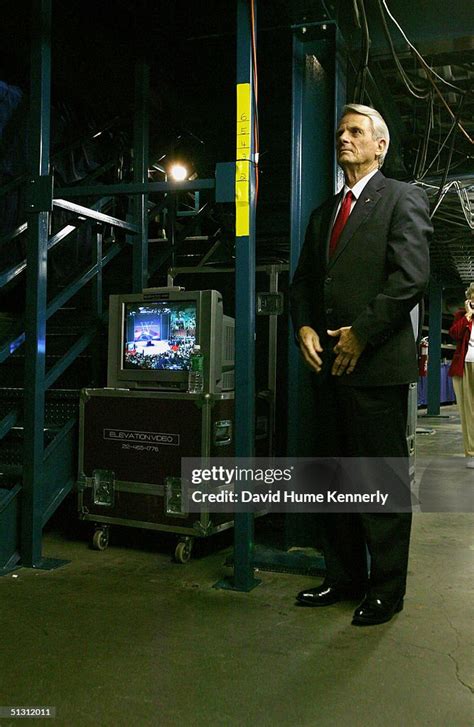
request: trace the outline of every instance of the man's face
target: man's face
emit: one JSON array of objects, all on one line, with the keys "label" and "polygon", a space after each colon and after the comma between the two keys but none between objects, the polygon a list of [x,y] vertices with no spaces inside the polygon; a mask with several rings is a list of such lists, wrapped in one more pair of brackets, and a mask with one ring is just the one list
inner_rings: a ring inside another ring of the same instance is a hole
[{"label": "man's face", "polygon": [[336,147],[338,163],[344,168],[345,166],[369,167],[375,163],[378,157],[384,151],[386,143],[384,139],[375,140],[373,137],[372,123],[369,117],[355,113],[347,113],[340,121],[336,134]]}]

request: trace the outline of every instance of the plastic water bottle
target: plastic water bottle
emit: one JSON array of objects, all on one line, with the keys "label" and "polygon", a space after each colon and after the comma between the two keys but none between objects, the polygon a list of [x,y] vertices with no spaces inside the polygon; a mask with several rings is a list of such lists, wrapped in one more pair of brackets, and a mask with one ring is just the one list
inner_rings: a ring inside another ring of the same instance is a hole
[{"label": "plastic water bottle", "polygon": [[190,365],[188,379],[188,393],[197,394],[203,393],[204,389],[204,357],[200,350],[200,345],[195,345],[191,354],[190,361]]}]

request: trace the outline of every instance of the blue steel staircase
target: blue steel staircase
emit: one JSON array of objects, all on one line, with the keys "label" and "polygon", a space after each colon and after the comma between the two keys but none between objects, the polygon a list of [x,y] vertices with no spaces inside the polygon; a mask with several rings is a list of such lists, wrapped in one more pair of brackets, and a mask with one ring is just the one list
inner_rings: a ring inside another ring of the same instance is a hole
[{"label": "blue steel staircase", "polygon": [[[37,483],[42,496],[39,501],[42,527],[48,520],[74,485],[76,464],[75,453],[76,449],[77,399],[74,391],[68,392],[52,392],[46,403],[44,437],[44,466],[42,472],[42,479]],[[3,411],[8,411],[11,417],[15,417],[16,423],[3,438],[0,444],[0,567],[6,573],[18,564],[20,558],[21,520],[21,504],[23,469],[24,425],[22,416],[17,413],[22,408],[23,391],[16,389],[2,389],[0,393],[0,405]]]},{"label": "blue steel staircase", "polygon": [[[33,446],[35,437],[42,452],[34,476],[34,512],[29,511],[39,532],[73,487],[76,480],[77,458],[77,426],[78,398],[80,387],[101,382],[99,343],[106,317],[103,307],[103,275],[113,259],[127,247],[124,234],[122,242],[117,242],[112,234],[104,241],[103,230],[136,233],[136,226],[107,214],[112,203],[106,197],[89,208],[82,207],[75,212],[95,226],[95,241],[92,247],[90,265],[76,274],[68,285],[54,291],[44,307],[45,339],[43,386],[39,393],[43,401],[41,420],[32,432],[26,413],[26,399],[32,388],[39,385],[28,372],[24,318],[26,322],[28,314],[0,316],[0,574],[8,572],[24,559],[22,545],[31,533],[24,533],[31,523],[25,525],[25,463],[27,450]],[[27,259],[0,271],[0,289],[8,285],[10,298],[15,298],[15,283],[26,273]],[[68,245],[77,227],[69,223],[47,239],[48,252],[59,244],[63,246],[62,255],[68,256]],[[89,313],[81,312],[88,298]],[[20,234],[27,231],[27,226],[22,224]],[[42,568],[39,562],[27,564]],[[19,235],[17,227],[12,236]]]}]

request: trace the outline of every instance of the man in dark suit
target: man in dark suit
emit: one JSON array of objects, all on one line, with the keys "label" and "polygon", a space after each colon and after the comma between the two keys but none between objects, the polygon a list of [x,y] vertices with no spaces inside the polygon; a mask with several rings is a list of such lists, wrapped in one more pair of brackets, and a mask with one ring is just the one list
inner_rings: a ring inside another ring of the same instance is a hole
[{"label": "man in dark suit", "polygon": [[[315,456],[381,458],[408,457],[406,435],[408,384],[417,379],[416,347],[409,313],[421,298],[429,280],[429,238],[432,232],[428,200],[422,189],[384,177],[380,171],[389,145],[389,131],[379,112],[364,105],[346,105],[336,133],[337,158],[346,178],[343,191],[314,211],[310,218],[302,251],[290,290],[290,306],[295,333],[304,359],[313,372],[316,425]],[[403,607],[411,523],[411,512],[348,513],[323,514],[320,534],[326,565],[326,579],[321,586],[300,592],[296,599],[304,605],[325,606],[341,600],[364,599],[353,615],[353,625],[368,625],[386,622]],[[371,557],[370,576],[367,570],[366,545]]]}]

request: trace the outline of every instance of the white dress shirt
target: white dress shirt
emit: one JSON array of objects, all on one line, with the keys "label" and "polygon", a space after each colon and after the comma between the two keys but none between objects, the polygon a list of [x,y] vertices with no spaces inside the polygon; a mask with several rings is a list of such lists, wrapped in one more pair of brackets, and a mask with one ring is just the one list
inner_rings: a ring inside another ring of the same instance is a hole
[{"label": "white dress shirt", "polygon": [[363,177],[351,188],[344,184],[342,197],[339,203],[336,211],[335,218],[339,212],[342,202],[348,191],[351,191],[353,195],[350,212],[352,212],[353,208],[363,191],[365,187],[370,180],[379,170],[375,169]]},{"label": "white dress shirt", "polygon": [[474,322],[471,328],[470,338],[468,344],[468,346],[465,359],[465,363],[474,363]]}]

